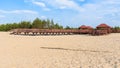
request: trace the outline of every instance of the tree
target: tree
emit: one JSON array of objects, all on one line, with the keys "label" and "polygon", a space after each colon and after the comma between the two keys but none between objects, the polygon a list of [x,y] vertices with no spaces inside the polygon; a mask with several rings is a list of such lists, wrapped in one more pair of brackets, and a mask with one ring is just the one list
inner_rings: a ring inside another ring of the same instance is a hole
[{"label": "tree", "polygon": [[55,30],[56,29],[63,29],[63,27],[57,23],[54,25]]},{"label": "tree", "polygon": [[44,29],[48,29],[47,25],[47,21],[43,20],[42,21],[42,28]]},{"label": "tree", "polygon": [[60,24],[59,29],[63,29],[63,25],[62,27]]},{"label": "tree", "polygon": [[50,29],[54,29],[54,22],[55,21],[51,20],[50,25]]},{"label": "tree", "polygon": [[115,26],[114,29],[117,29],[115,30],[120,29],[120,27],[119,26]]},{"label": "tree", "polygon": [[0,31],[6,31],[6,25],[2,24],[1,26],[0,24]]},{"label": "tree", "polygon": [[68,26],[66,26],[65,29],[72,29]]},{"label": "tree", "polygon": [[33,19],[33,22],[26,21],[22,21],[18,23],[14,23],[2,24],[0,26],[0,31],[8,31],[14,29],[21,28],[25,29],[23,28],[28,28],[28,29],[32,28],[43,29],[63,29],[63,26],[59,25],[58,23],[54,23],[54,21],[52,20],[46,19],[48,20],[42,20],[38,18],[37,17],[34,21]]},{"label": "tree", "polygon": [[23,21],[19,23],[19,28],[30,28],[31,27],[31,23],[27,21]]},{"label": "tree", "polygon": [[12,24],[6,24],[5,27],[5,31],[8,31],[12,29]]},{"label": "tree", "polygon": [[42,28],[42,21],[38,18],[37,18],[33,21],[32,26],[32,28],[40,28],[38,29]]},{"label": "tree", "polygon": [[51,23],[49,19],[47,19],[47,20],[46,24],[47,22],[46,26],[49,30],[50,28],[50,23]]},{"label": "tree", "polygon": [[14,29],[19,28],[19,24],[15,23],[12,24],[12,29]]}]

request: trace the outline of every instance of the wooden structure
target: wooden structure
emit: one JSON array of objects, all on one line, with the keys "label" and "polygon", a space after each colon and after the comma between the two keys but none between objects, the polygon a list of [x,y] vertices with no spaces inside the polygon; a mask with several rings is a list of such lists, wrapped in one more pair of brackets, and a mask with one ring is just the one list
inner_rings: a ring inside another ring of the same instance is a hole
[{"label": "wooden structure", "polygon": [[11,34],[15,34],[18,35],[22,34],[27,35],[61,35],[74,34],[79,34],[80,30],[76,29],[75,31],[74,29],[72,30],[68,29],[70,30],[60,29],[16,29],[12,30]]},{"label": "wooden structure", "polygon": [[120,29],[112,29],[112,33],[120,33]]},{"label": "wooden structure", "polygon": [[93,29],[91,26],[87,26],[83,25],[79,27],[80,32],[78,33],[83,34],[91,34]]},{"label": "wooden structure", "polygon": [[106,24],[101,24],[97,26],[95,30],[93,30],[92,35],[105,35],[111,33],[112,31],[111,27]]},{"label": "wooden structure", "polygon": [[[96,29],[91,28],[93,27],[83,25],[81,26],[77,29],[13,29],[11,33],[11,34],[22,35],[20,34],[29,35],[66,35],[70,34],[68,35],[73,34],[85,34],[98,35],[105,35],[111,33],[112,31],[111,27],[106,24],[101,24],[97,26]],[[120,32],[120,31],[116,31],[119,32]]]},{"label": "wooden structure", "polygon": [[107,30],[108,33],[111,33],[113,31],[111,30],[112,28],[106,24],[101,24],[99,25],[95,28],[102,30]]}]

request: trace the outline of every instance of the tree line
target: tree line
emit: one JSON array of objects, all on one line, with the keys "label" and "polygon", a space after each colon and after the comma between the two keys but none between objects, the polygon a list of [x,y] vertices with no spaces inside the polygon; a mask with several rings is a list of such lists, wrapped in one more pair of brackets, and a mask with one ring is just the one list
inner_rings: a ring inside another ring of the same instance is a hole
[{"label": "tree line", "polygon": [[116,26],[112,29],[117,29],[115,30],[120,29],[120,27],[118,26]]},{"label": "tree line", "polygon": [[[69,26],[67,26],[64,28],[62,27],[64,26],[57,24],[59,23],[54,23],[54,21],[49,19],[45,20],[44,20],[37,18],[32,21],[33,22],[27,21],[22,21],[18,23],[13,23],[1,24],[0,27],[0,31],[8,31],[14,29],[20,28],[25,29],[23,28],[32,29],[33,28],[38,29],[79,29],[77,28],[73,28]],[[120,29],[120,27],[118,26],[113,27],[114,30],[116,30]]]},{"label": "tree line", "polygon": [[[26,28],[30,29],[34,28],[39,29],[63,29],[63,26],[58,24],[59,23],[54,23],[54,21],[49,19],[45,20],[42,20],[38,18],[37,18],[31,22],[29,21],[22,21],[18,23],[14,23],[2,24],[0,26],[0,31],[8,31],[13,29],[22,28]],[[67,28],[68,28],[68,27],[67,26]]]}]

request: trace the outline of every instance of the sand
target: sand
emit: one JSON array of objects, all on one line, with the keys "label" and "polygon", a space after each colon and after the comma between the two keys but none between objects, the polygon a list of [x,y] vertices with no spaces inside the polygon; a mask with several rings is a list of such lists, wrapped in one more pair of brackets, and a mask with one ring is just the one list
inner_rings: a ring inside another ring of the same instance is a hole
[{"label": "sand", "polygon": [[0,32],[0,68],[120,68],[120,34],[116,33],[117,34],[111,34],[102,36],[98,36],[80,35],[70,35],[52,36],[31,36],[13,35],[9,35],[9,32]]}]

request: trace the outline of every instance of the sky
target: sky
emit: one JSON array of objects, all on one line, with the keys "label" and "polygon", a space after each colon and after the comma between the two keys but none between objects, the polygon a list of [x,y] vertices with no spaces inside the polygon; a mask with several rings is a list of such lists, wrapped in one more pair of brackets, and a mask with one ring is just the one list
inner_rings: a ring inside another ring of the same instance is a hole
[{"label": "sky", "polygon": [[82,25],[87,25],[95,27],[101,23],[105,23],[111,26],[120,26],[120,0],[0,0],[0,24],[10,23],[23,21],[24,20],[28,21],[32,21],[36,18],[45,19],[53,19],[55,22],[60,24],[64,26],[78,27]]}]

